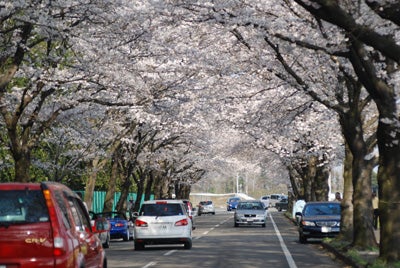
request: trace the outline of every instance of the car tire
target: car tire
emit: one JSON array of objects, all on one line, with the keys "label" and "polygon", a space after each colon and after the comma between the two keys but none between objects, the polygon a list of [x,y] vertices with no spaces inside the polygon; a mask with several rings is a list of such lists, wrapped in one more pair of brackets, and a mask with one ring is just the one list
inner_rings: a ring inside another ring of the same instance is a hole
[{"label": "car tire", "polygon": [[265,228],[266,226],[265,222],[264,224],[260,225]]},{"label": "car tire", "polygon": [[212,212],[212,215],[215,215],[215,212]]},{"label": "car tire", "polygon": [[203,214],[199,212],[198,215],[199,216],[201,216]]},{"label": "car tire", "polygon": [[306,238],[303,234],[299,233],[299,241],[302,245],[303,244],[307,243],[307,236]]},{"label": "car tire", "polygon": [[190,239],[184,243],[184,249],[187,249],[188,250],[192,248],[192,240]]},{"label": "car tire", "polygon": [[235,222],[234,225],[234,227],[238,227],[239,225],[239,224]]},{"label": "car tire", "polygon": [[143,250],[144,250],[145,246],[145,244],[141,242],[136,242],[135,240],[134,245],[136,251]]},{"label": "car tire", "polygon": [[129,230],[127,230],[126,235],[123,237],[123,241],[129,241],[130,239],[130,237]]}]

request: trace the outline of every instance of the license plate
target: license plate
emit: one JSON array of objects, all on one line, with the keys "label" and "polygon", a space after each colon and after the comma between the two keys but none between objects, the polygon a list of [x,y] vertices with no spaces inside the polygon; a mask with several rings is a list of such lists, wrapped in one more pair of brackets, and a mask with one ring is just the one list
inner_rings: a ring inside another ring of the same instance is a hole
[{"label": "license plate", "polygon": [[323,233],[327,233],[332,232],[332,228],[331,227],[327,227],[323,226],[322,228],[321,226],[321,232]]}]

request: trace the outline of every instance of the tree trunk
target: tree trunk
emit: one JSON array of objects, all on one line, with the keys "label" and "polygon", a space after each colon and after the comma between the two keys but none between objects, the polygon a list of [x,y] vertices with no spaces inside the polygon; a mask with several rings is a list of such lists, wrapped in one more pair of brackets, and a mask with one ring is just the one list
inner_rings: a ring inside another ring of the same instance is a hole
[{"label": "tree trunk", "polygon": [[111,173],[108,186],[108,187],[106,195],[104,202],[104,207],[103,211],[112,211],[114,202],[114,198],[116,190],[116,186],[118,177],[118,159],[114,153],[112,158]]},{"label": "tree trunk", "polygon": [[[400,260],[400,232],[398,231],[400,228],[400,148],[398,142],[400,138],[400,129],[398,129],[400,125],[399,121],[389,117],[391,115],[397,115],[394,105],[386,105],[394,109],[381,114],[378,129],[378,144],[380,155],[380,164],[378,174],[379,196],[379,219],[381,228],[380,231],[380,257],[387,262],[395,262]],[[388,119],[398,123],[387,124],[385,123]],[[396,132],[396,136],[392,135]]]},{"label": "tree trunk", "polygon": [[[372,205],[371,196],[372,192],[371,179],[373,160],[367,158],[368,147],[364,140],[364,136],[361,115],[358,106],[353,106],[349,112],[339,114],[340,123],[342,128],[343,134],[345,138],[353,157],[352,168],[353,199],[353,225],[358,227],[353,229],[353,241],[352,245],[357,248],[366,249],[373,247],[377,245],[373,231],[372,220]],[[360,93],[355,91],[354,94],[358,94]]]},{"label": "tree trunk", "polygon": [[18,182],[29,182],[30,180],[30,167],[31,163],[30,156],[30,150],[26,150],[22,149],[21,151],[26,151],[24,152],[19,152],[15,153],[13,152],[14,159],[15,173],[15,181]]},{"label": "tree trunk", "polygon": [[353,192],[352,171],[352,167],[353,157],[346,141],[345,149],[344,170],[343,174],[344,180],[344,185],[343,198],[341,204],[342,211],[341,212],[341,226],[340,235],[338,236],[338,240],[343,240],[351,242],[353,241],[353,198]]}]

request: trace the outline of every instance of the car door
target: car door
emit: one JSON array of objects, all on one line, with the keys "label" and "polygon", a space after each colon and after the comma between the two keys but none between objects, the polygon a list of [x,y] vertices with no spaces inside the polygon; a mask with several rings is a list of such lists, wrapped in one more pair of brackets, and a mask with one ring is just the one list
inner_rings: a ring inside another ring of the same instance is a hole
[{"label": "car door", "polygon": [[81,244],[81,249],[85,259],[85,267],[98,267],[101,265],[102,255],[102,246],[99,238],[96,234],[92,232],[91,227],[89,216],[83,203],[79,199],[69,195],[68,199],[76,229],[77,234],[79,235],[79,239]]}]

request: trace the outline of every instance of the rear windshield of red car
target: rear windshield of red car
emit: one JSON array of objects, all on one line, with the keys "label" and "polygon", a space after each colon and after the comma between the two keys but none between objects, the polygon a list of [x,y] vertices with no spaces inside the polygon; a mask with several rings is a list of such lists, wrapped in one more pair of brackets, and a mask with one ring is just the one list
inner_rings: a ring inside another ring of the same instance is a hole
[{"label": "rear windshield of red car", "polygon": [[45,222],[49,221],[49,217],[47,207],[42,192],[39,190],[0,190],[0,225],[18,224],[31,223],[41,222]]}]

